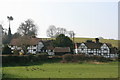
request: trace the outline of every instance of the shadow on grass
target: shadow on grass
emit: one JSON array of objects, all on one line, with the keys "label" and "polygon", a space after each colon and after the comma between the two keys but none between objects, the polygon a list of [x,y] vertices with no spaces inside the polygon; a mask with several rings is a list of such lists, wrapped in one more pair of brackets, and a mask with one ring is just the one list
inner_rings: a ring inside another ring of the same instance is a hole
[{"label": "shadow on grass", "polygon": [[21,77],[17,75],[16,75],[3,73],[2,75],[2,79],[5,79],[9,77],[9,78],[13,78],[17,76],[17,77]]}]

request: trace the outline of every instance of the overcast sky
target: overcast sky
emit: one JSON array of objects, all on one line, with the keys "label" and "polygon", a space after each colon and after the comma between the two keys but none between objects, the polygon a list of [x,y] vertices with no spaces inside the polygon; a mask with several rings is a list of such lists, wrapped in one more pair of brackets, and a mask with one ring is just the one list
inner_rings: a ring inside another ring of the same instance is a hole
[{"label": "overcast sky", "polygon": [[11,27],[12,33],[15,33],[21,22],[23,22],[28,19],[30,18],[30,19],[34,20],[35,23],[38,27],[38,37],[47,37],[46,35],[46,31],[50,25],[54,25],[57,27],[61,27],[66,28],[69,32],[69,30],[73,30],[76,34],[76,37],[84,37],[93,38],[101,36],[104,38],[111,39],[117,39],[118,37],[118,0],[0,0],[0,22],[3,26],[4,28],[8,28],[8,23],[7,16],[13,16],[14,20],[12,21],[11,22]]}]

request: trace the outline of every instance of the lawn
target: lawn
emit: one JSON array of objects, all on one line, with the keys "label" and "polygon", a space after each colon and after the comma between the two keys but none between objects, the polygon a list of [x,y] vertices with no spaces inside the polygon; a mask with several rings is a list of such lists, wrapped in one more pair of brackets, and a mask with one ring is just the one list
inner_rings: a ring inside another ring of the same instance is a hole
[{"label": "lawn", "polygon": [[118,66],[117,62],[101,63],[103,64],[99,63],[90,63],[86,62],[88,63],[47,63],[41,64],[30,66],[21,66],[7,67],[3,67],[3,78],[117,78],[118,76]]}]

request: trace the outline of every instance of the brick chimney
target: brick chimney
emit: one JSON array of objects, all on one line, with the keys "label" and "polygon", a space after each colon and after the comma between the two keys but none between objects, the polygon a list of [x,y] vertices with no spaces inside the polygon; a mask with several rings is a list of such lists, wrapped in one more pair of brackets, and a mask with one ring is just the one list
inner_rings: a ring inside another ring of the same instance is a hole
[{"label": "brick chimney", "polygon": [[96,43],[99,43],[99,38],[95,38]]}]

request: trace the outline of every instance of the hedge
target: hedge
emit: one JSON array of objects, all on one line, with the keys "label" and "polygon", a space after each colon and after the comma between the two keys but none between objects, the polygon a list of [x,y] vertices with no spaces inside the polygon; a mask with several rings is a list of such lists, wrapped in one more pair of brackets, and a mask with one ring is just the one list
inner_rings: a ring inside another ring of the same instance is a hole
[{"label": "hedge", "polygon": [[95,56],[97,55],[91,56],[83,54],[65,54],[65,56],[64,54],[62,58],[63,62],[74,62],[87,61],[93,61],[104,62],[111,61],[111,59],[110,58],[106,58],[101,56]]},{"label": "hedge", "polygon": [[33,54],[29,55],[17,56],[13,55],[15,56],[2,56],[2,61],[3,65],[5,64],[14,63],[18,63],[16,64],[20,63],[23,63],[36,62],[44,61],[48,59],[48,56],[43,54],[35,55],[31,55]]}]

